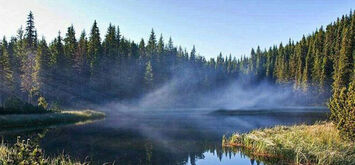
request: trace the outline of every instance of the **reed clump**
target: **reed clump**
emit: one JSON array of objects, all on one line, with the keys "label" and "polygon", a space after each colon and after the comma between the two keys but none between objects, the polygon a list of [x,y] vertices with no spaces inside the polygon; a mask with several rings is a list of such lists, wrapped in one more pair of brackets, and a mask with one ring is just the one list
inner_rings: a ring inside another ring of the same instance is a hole
[{"label": "reed clump", "polygon": [[262,156],[276,159],[283,162],[302,164],[355,164],[355,146],[353,141],[347,140],[342,137],[341,134],[334,124],[327,122],[324,122],[311,125],[277,126],[272,128],[260,129],[244,134],[235,133],[231,137],[227,138],[224,135],[222,143],[225,147],[240,147],[250,155],[257,156]]}]

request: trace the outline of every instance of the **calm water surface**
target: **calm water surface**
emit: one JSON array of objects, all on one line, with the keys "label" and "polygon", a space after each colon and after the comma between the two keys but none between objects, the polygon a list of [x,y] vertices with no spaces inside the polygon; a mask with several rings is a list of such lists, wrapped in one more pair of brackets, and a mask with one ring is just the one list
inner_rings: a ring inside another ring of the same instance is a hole
[{"label": "calm water surface", "polygon": [[241,153],[223,150],[221,146],[221,139],[224,134],[230,134],[234,132],[246,132],[256,128],[262,128],[282,124],[289,125],[299,123],[310,123],[327,118],[323,109],[295,108],[297,109],[268,109],[266,113],[260,113],[260,109],[240,110],[229,113],[211,113],[211,111],[196,109],[172,110],[128,113],[124,112],[107,113],[108,117],[104,120],[84,125],[72,125],[53,128],[39,129],[23,131],[19,130],[2,130],[0,134],[6,142],[12,142],[19,136],[32,139],[40,144],[47,154],[54,155],[64,152],[76,159],[89,161],[95,164],[111,163],[120,164],[155,164],[159,165],[164,164],[183,164],[192,165],[196,164],[200,165],[215,164],[227,165],[234,164],[264,164],[246,156]]}]

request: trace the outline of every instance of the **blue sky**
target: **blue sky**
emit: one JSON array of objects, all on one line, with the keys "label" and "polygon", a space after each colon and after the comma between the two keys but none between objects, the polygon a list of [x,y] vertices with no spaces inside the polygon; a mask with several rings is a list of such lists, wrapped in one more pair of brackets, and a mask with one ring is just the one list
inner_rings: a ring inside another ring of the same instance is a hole
[{"label": "blue sky", "polygon": [[327,25],[344,14],[348,14],[355,4],[354,0],[299,0],[295,1],[279,0],[264,1],[260,0],[248,0],[244,1],[230,0],[139,0],[102,0],[98,1],[80,0],[62,0],[58,1],[30,0],[0,0],[0,20],[4,23],[0,23],[0,35],[13,36],[19,27],[25,23],[27,13],[31,10],[35,13],[35,21],[39,36],[44,35],[47,40],[52,40],[60,30],[64,36],[67,27],[73,24],[78,35],[84,28],[88,33],[94,20],[98,22],[102,36],[106,33],[107,26],[110,22],[115,25],[119,25],[122,33],[125,37],[138,42],[143,37],[146,41],[153,27],[158,36],[162,33],[166,42],[171,35],[176,45],[180,45],[189,50],[195,45],[199,54],[208,58],[217,56],[221,52],[225,55],[240,56],[244,54],[248,55],[251,49],[259,45],[264,48],[283,42],[287,42],[289,38],[299,40],[303,34],[309,34],[322,25]]}]

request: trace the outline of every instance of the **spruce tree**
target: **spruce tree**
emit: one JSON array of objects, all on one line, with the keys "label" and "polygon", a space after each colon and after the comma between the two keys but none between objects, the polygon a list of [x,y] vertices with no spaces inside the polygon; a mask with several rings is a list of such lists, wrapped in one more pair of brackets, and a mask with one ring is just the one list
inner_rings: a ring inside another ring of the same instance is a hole
[{"label": "spruce tree", "polygon": [[194,44],[190,54],[190,59],[189,59],[191,63],[194,63],[196,59],[196,51],[195,46]]},{"label": "spruce tree", "polygon": [[65,68],[70,73],[72,69],[73,65],[73,61],[75,54],[77,50],[77,45],[78,47],[77,41],[75,35],[75,31],[73,25],[71,25],[67,30],[66,36],[64,39],[64,48],[65,62],[66,60],[65,65],[66,65]]},{"label": "spruce tree", "polygon": [[35,49],[35,48],[37,41],[37,34],[34,23],[34,17],[32,12],[31,10],[27,18],[27,20],[26,32],[25,37],[26,37],[27,45],[29,48]]},{"label": "spruce tree", "polygon": [[43,38],[39,43],[37,50],[36,58],[35,60],[36,64],[35,65],[33,77],[33,81],[34,85],[32,91],[34,92],[34,96],[40,97],[41,96],[47,96],[48,89],[47,88],[49,76],[48,78],[48,74],[49,70],[50,58],[49,49],[46,42]]},{"label": "spruce tree", "polygon": [[164,52],[164,47],[165,49],[164,44],[164,42],[163,37],[161,34],[157,45],[157,52],[159,56],[162,56]]},{"label": "spruce tree", "polygon": [[354,62],[353,55],[353,33],[352,35],[348,28],[344,28],[342,33],[343,35],[340,52],[339,56],[336,62],[334,75],[334,79],[333,88],[334,92],[337,92],[337,90],[340,90],[345,87],[345,89],[350,82],[351,74],[353,68],[352,66]]},{"label": "spruce tree", "polygon": [[9,54],[7,48],[7,43],[5,39],[5,37],[2,41],[1,45],[0,66],[0,100],[1,104],[4,98],[4,97],[9,96],[11,95],[14,89],[14,80],[13,73],[10,62]]},{"label": "spruce tree", "polygon": [[103,43],[103,47],[105,56],[106,56],[110,59],[114,59],[117,55],[118,45],[119,40],[115,37],[118,37],[119,35],[119,31],[117,35],[115,27],[111,24],[110,24],[108,28],[107,33],[105,36],[105,39]]},{"label": "spruce tree", "polygon": [[100,59],[102,55],[101,39],[100,36],[99,28],[98,28],[96,20],[95,20],[91,30],[88,45],[88,55],[90,63],[91,73],[92,75],[99,74],[96,72],[99,72],[99,63],[101,59]]},{"label": "spruce tree", "polygon": [[152,29],[147,45],[147,52],[149,56],[150,57],[154,56],[156,54],[157,50],[157,43],[155,34],[153,29]]}]

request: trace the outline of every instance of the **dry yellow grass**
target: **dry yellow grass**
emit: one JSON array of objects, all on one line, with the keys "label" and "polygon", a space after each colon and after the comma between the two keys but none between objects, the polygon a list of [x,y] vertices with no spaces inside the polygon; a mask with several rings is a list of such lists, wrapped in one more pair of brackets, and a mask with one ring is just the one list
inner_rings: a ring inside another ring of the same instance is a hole
[{"label": "dry yellow grass", "polygon": [[298,164],[304,163],[317,164],[355,164],[355,147],[354,142],[343,139],[340,133],[332,123],[317,123],[313,125],[297,125],[288,127],[284,126],[278,126],[271,128],[256,130],[246,134],[234,134],[228,139],[224,138],[223,143],[226,146],[240,145],[253,152],[248,153],[261,154],[281,158],[286,161],[290,162],[294,162]]},{"label": "dry yellow grass", "polygon": [[73,160],[68,156],[63,154],[60,155],[56,157],[47,157],[45,156],[43,151],[39,147],[34,144],[32,144],[29,140],[25,141],[20,141],[18,138],[17,144],[16,142],[13,146],[9,146],[3,143],[0,144],[0,165],[25,164],[42,165],[86,165],[89,163],[84,163],[79,161]]}]

